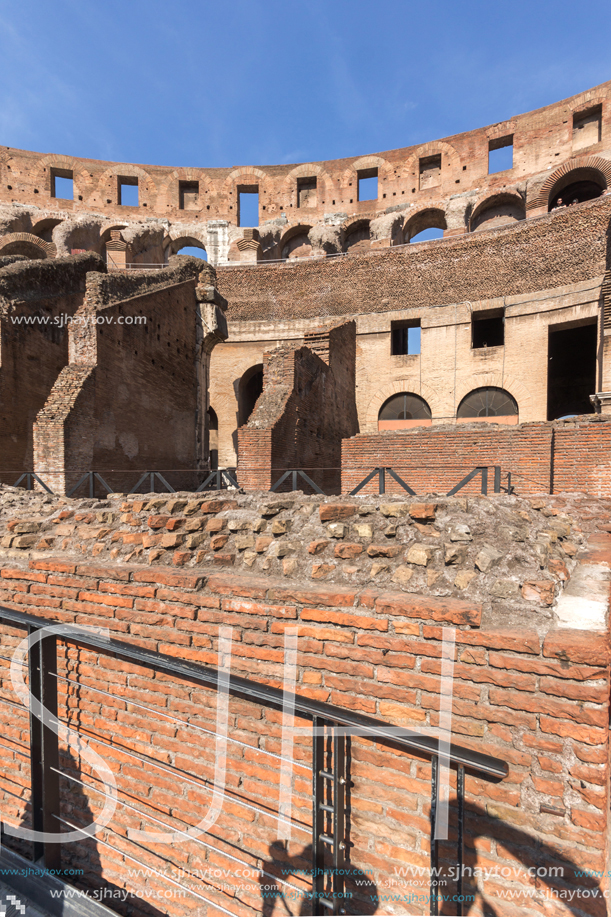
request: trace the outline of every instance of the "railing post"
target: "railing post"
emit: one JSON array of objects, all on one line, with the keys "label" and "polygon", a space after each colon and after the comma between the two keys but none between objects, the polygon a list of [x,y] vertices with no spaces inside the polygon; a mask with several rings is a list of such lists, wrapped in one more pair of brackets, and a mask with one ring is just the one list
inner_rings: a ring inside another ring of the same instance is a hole
[{"label": "railing post", "polygon": [[494,493],[501,493],[501,466],[494,466]]},{"label": "railing post", "polygon": [[439,759],[438,755],[433,755],[431,762],[431,795],[430,818],[430,913],[431,917],[437,917],[438,913],[438,842],[435,836],[437,808],[438,802],[438,793]]},{"label": "railing post", "polygon": [[324,801],[324,779],[322,775],[324,768],[324,736],[322,732],[323,721],[318,716],[313,716],[312,724],[313,732],[312,766],[313,780],[312,849],[312,915],[321,915],[321,900],[324,890],[324,846],[320,838],[324,831],[324,823],[325,815],[323,807]]},{"label": "railing post", "polygon": [[379,495],[385,494],[385,467],[379,467]]},{"label": "railing post", "polygon": [[464,844],[464,797],[465,775],[464,765],[458,765],[457,772],[457,794],[458,816],[457,841],[457,856],[458,876],[456,889],[457,905],[457,917],[462,917],[463,913],[463,876]]},{"label": "railing post", "polygon": [[488,467],[484,465],[481,469],[481,493],[486,496],[488,492]]},{"label": "railing post", "polygon": [[[60,828],[59,818],[59,736],[30,712],[31,795],[33,827],[36,831],[58,833]],[[36,642],[30,650],[28,659],[30,688],[33,698],[39,702],[53,718],[57,721],[57,649],[55,636],[49,635]],[[61,847],[60,843],[34,841],[34,862],[42,861],[45,868],[57,872],[61,871]],[[30,635],[37,630],[31,626],[28,628]]]}]

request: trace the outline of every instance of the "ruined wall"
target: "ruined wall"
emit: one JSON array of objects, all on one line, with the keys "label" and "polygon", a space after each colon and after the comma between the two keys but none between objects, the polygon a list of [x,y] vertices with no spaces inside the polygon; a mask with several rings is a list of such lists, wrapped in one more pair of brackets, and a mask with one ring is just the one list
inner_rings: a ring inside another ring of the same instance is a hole
[{"label": "ruined wall", "polygon": [[[102,247],[109,220],[129,226],[135,260],[156,260],[181,240],[193,239],[207,248],[214,259],[226,260],[229,251],[244,234],[239,227],[239,191],[257,189],[263,258],[280,258],[294,247],[296,252],[348,250],[408,241],[414,225],[427,226],[425,211],[438,210],[447,233],[461,233],[503,214],[509,221],[546,210],[549,192],[562,178],[565,164],[597,169],[604,188],[608,182],[610,149],[609,82],[565,100],[476,130],[411,147],[315,163],[204,169],[107,162],[55,154],[44,155],[6,147],[0,159],[0,203],[5,203],[5,232],[51,238],[62,254],[79,247]],[[489,173],[488,152],[513,141],[512,167]],[[360,200],[359,178],[378,174],[378,192],[375,200]],[[55,198],[54,176],[73,177],[73,200]],[[138,185],[138,206],[122,204],[121,183]]]},{"label": "ruined wall", "polygon": [[[580,870],[605,870],[607,852],[609,647],[606,633],[557,620],[557,606],[581,567],[596,564],[605,571],[607,593],[611,537],[599,530],[609,524],[609,502],[549,498],[452,501],[438,508],[389,498],[390,516],[360,500],[363,516],[348,502],[333,503],[295,496],[255,502],[251,496],[181,506],[175,497],[166,498],[167,511],[217,531],[236,532],[235,523],[293,521],[301,540],[305,506],[323,527],[371,524],[388,546],[404,536],[384,534],[380,526],[394,521],[419,546],[433,545],[435,531],[450,548],[465,550],[462,562],[445,561],[445,569],[474,574],[462,589],[437,593],[417,577],[419,563],[409,589],[396,580],[383,587],[356,582],[312,584],[294,574],[279,580],[269,568],[254,576],[203,567],[176,571],[98,561],[61,554],[29,563],[5,558],[0,576],[0,603],[57,621],[104,626],[117,638],[184,660],[216,666],[219,626],[232,627],[232,672],[269,683],[282,685],[285,631],[298,628],[296,691],[424,733],[439,724],[442,627],[455,628],[452,740],[507,761],[509,775],[497,783],[466,773],[466,863],[483,871],[464,886],[472,912],[492,908],[504,917],[523,912],[561,916],[568,893],[594,917],[606,913],[601,890],[608,882],[580,876]],[[140,666],[72,648],[61,653],[59,673],[75,683],[60,682],[60,714],[105,757],[116,775],[121,800],[138,802],[136,812],[120,805],[101,844],[92,839],[63,847],[63,865],[85,869],[75,884],[92,887],[105,881],[128,890],[170,888],[171,869],[180,869],[180,883],[241,917],[265,914],[259,883],[260,866],[282,879],[286,865],[303,870],[290,880],[303,895],[307,888],[311,777],[308,736],[297,738],[292,794],[293,835],[284,854],[276,848],[279,771],[280,738],[281,712],[263,709],[249,698],[231,700],[226,796],[220,816],[206,838],[212,850],[182,835],[178,845],[137,845],[127,828],[159,830],[159,820],[183,832],[206,815],[216,754],[208,733],[215,730],[216,697],[178,678],[154,677]],[[351,868],[366,872],[370,884],[353,892],[399,895],[392,900],[416,914],[428,914],[429,810],[431,770],[428,762],[381,743],[353,737],[349,762],[351,828],[347,856]],[[6,822],[29,824],[27,767],[21,754],[29,740],[27,716],[17,707],[8,707],[4,731],[2,801]],[[77,792],[62,778],[65,817],[84,824],[101,805],[88,765],[64,758],[66,772],[87,784]],[[23,496],[49,510],[48,523],[69,524],[68,512],[95,513],[92,502]],[[163,513],[159,495],[126,500],[125,519]],[[180,916],[201,902],[168,893],[162,912]],[[509,548],[499,559],[480,557],[488,540],[507,536]],[[9,655],[21,631],[3,625],[2,640]],[[133,876],[132,856],[161,874]],[[85,528],[100,528],[95,520],[81,517],[78,544],[86,544]],[[6,661],[1,663],[2,696],[12,697]],[[536,543],[548,547],[550,568],[541,571]],[[442,863],[451,865],[453,843],[441,845]],[[454,541],[451,532],[465,532],[465,519],[473,541]],[[238,873],[235,856],[252,864],[252,872]],[[365,913],[389,913],[382,899]],[[451,778],[451,831],[457,813]],[[147,755],[145,767],[126,752]],[[520,584],[520,595],[507,591],[509,583]],[[211,870],[227,868],[220,878]]]},{"label": "ruined wall", "polygon": [[198,466],[205,472],[204,429],[207,400],[207,366],[213,343],[226,333],[217,320],[213,269],[193,259],[182,259],[165,271],[131,277],[105,275],[104,280],[88,278],[87,297],[70,330],[70,367],[59,377],[36,423],[36,468],[58,492],[75,485],[86,471],[100,472],[110,487],[134,486],[132,470],[166,472],[178,487],[196,487]]},{"label": "ruined wall", "polygon": [[[451,427],[419,428],[399,432],[389,431],[371,435],[359,435],[342,443],[342,492],[347,493],[355,487],[377,466],[391,467],[416,493],[447,492],[476,466],[493,465],[502,467],[502,487],[507,488],[510,473],[512,486],[518,494],[584,492],[596,496],[611,496],[611,416],[593,415],[554,423],[524,424],[508,427],[492,423],[480,422]],[[478,493],[482,483],[478,476],[466,488],[464,493]],[[401,493],[401,487],[387,475],[386,484],[389,493]],[[377,477],[365,487],[364,492],[374,493],[377,486]],[[492,490],[492,470],[489,469],[488,487]]]},{"label": "ruined wall", "polygon": [[219,289],[232,305],[232,320],[259,321],[308,318],[401,310],[475,301],[539,291],[585,281],[603,275],[609,264],[609,223],[611,219],[611,197],[556,211],[539,219],[443,242],[433,241],[393,251],[293,264],[261,265],[255,270],[250,267],[232,266],[219,270]]},{"label": "ruined wall", "polygon": [[0,268],[0,480],[12,484],[25,471],[33,471],[33,426],[37,413],[43,406],[59,373],[68,362],[68,330],[66,322],[76,313],[84,301],[86,273],[106,270],[98,256],[86,254],[55,261],[20,261]]},{"label": "ruined wall", "polygon": [[341,483],[338,467],[342,439],[357,431],[355,396],[355,324],[351,322],[306,335],[304,346],[298,349],[283,347],[265,356],[263,391],[247,424],[238,430],[239,456],[238,472],[241,485],[248,489],[268,490],[286,470],[298,468],[306,472],[325,493],[339,493]]}]

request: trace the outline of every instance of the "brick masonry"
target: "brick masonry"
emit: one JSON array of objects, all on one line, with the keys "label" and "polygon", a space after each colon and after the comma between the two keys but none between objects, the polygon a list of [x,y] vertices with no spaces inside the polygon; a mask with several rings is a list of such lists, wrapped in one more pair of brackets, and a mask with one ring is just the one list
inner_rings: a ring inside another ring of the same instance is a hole
[{"label": "brick masonry", "polygon": [[[474,423],[451,427],[417,428],[398,433],[389,431],[372,435],[359,435],[342,443],[342,491],[347,494],[376,466],[392,467],[417,493],[448,491],[476,466],[501,466],[503,488],[507,488],[507,475],[511,473],[511,484],[519,494],[554,493],[577,491],[599,496],[611,496],[611,418],[607,415],[592,415],[572,420],[549,423],[503,426],[486,423]],[[481,487],[481,479],[477,477],[465,487],[464,493],[478,493]],[[388,493],[399,493],[403,490],[392,478],[387,477]],[[365,487],[364,493],[376,492],[377,478]],[[489,488],[492,489],[492,469],[489,469]]]},{"label": "brick masonry", "polygon": [[339,493],[341,489],[340,461],[342,440],[356,433],[357,423],[355,396],[355,324],[352,321],[305,335],[304,346],[298,349],[283,347],[265,355],[263,391],[247,424],[238,430],[239,454],[238,474],[241,486],[248,490],[269,490],[287,470],[300,468],[326,493]]},{"label": "brick masonry", "polygon": [[[377,590],[334,586],[298,586],[264,577],[98,565],[57,559],[31,562],[30,569],[2,567],[2,604],[57,621],[106,627],[121,640],[204,665],[215,665],[220,624],[233,630],[232,671],[280,686],[286,629],[298,628],[297,691],[419,731],[438,724],[442,627],[456,627],[452,729],[455,741],[508,761],[510,774],[498,784],[467,774],[467,864],[488,871],[465,885],[477,911],[493,899],[496,913],[511,915],[524,907],[531,913],[561,915],[565,905],[548,895],[597,889],[598,880],[581,878],[578,870],[605,870],[607,852],[609,647],[606,634],[544,627],[481,626],[481,605],[469,599],[427,598]],[[206,736],[163,716],[168,713],[205,729],[214,729],[215,702],[210,693],[166,676],[154,678],[138,667],[72,647],[61,654],[59,673],[73,683],[60,682],[60,713],[111,765],[123,798],[138,809],[119,807],[111,825],[116,833],[100,835],[113,849],[91,840],[64,848],[64,865],[85,870],[77,884],[91,886],[101,868],[108,883],[131,890],[169,887],[160,876],[128,878],[134,858],[163,874],[179,868],[193,889],[243,917],[262,913],[258,877],[261,865],[279,877],[283,866],[303,863],[310,814],[307,739],[299,739],[293,786],[293,817],[307,829],[295,829],[287,853],[277,853],[275,820],[260,810],[278,805],[278,762],[264,753],[280,751],[279,714],[246,700],[230,701],[231,740],[227,760],[228,797],[216,825],[206,837],[215,851],[184,839],[173,847],[137,844],[126,834],[130,828],[160,829],[155,818],[182,830],[205,815],[211,793],[170,775],[173,769],[211,782],[215,757]],[[427,867],[430,764],[380,744],[353,738],[349,768],[352,826],[348,857],[353,868],[365,871],[381,894],[391,879],[399,896],[426,894],[428,882],[408,870]],[[28,744],[27,718],[15,707],[5,715],[1,789],[4,818],[8,823],[29,823],[27,770],[18,751]],[[87,822],[100,807],[95,774],[66,755],[63,767],[88,786],[66,789],[63,817]],[[561,868],[561,877],[536,880],[527,874],[531,865]],[[252,865],[251,881],[238,877],[232,854]],[[584,914],[605,914],[603,900],[584,898]],[[175,898],[163,903],[166,914],[187,914],[188,906]],[[201,872],[214,866],[229,870],[223,882]],[[3,645],[13,647],[19,632],[3,627]],[[145,771],[128,752],[144,753],[150,762]],[[428,914],[428,904],[412,899],[411,912]],[[5,661],[2,665],[2,694],[11,690]],[[599,549],[609,566],[611,535]],[[451,856],[451,845],[442,845],[442,859]],[[407,878],[396,880],[398,869],[407,868]],[[135,913],[149,913],[137,903]]]}]

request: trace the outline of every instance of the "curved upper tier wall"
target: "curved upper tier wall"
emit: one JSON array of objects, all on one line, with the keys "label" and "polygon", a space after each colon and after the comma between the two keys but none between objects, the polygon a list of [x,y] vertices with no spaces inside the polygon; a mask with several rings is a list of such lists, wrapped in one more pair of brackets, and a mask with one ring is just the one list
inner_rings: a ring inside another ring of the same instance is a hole
[{"label": "curved upper tier wall", "polygon": [[[477,229],[487,202],[494,199],[505,216],[517,219],[547,211],[549,196],[566,166],[597,170],[604,177],[603,186],[611,184],[611,81],[568,99],[493,125],[432,142],[378,154],[308,164],[210,169],[163,167],[99,161],[52,154],[40,154],[5,147],[0,153],[0,204],[34,207],[46,214],[61,211],[63,218],[74,219],[80,214],[102,216],[112,225],[126,226],[150,218],[191,227],[195,240],[207,245],[206,228],[211,220],[227,223],[227,244],[212,255],[212,260],[225,261],[231,244],[244,235],[232,231],[239,226],[238,200],[240,192],[258,190],[263,257],[284,256],[292,236],[298,248],[300,231],[323,253],[325,249],[324,230],[312,241],[313,224],[342,224],[345,238],[366,225],[367,243],[394,244],[405,241],[436,218],[419,219],[421,211],[440,210],[437,221],[448,235]],[[513,143],[513,167],[489,174],[489,150]],[[378,175],[378,199],[359,201],[359,179]],[[55,181],[64,177],[73,178],[73,201],[55,197]],[[121,205],[121,186],[138,184],[138,207]],[[265,254],[265,224],[271,221],[285,227]],[[166,235],[166,249],[170,239],[180,237],[180,230]],[[53,233],[48,217],[41,232]],[[5,225],[5,232],[24,228]]]}]

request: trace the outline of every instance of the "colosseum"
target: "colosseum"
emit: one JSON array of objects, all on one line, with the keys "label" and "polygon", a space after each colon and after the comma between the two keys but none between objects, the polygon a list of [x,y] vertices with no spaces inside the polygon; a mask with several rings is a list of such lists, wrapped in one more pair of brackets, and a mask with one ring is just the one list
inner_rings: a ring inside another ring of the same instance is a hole
[{"label": "colosseum", "polygon": [[9,890],[53,917],[187,917],[347,914],[531,917],[601,917],[608,912],[611,507],[611,88],[611,81],[558,103],[493,125],[413,147],[325,162],[217,169],[137,165],[0,149],[0,703],[5,721],[0,746],[0,898]]}]

